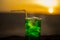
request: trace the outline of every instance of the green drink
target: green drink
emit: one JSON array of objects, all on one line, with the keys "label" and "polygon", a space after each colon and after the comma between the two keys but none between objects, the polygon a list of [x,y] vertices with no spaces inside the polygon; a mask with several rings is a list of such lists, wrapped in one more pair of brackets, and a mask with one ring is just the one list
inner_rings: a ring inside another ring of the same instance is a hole
[{"label": "green drink", "polygon": [[39,40],[40,36],[41,26],[41,20],[40,19],[36,17],[31,17],[33,18],[26,18],[25,25],[26,29],[25,33],[26,31],[26,40],[37,40],[38,39]]}]

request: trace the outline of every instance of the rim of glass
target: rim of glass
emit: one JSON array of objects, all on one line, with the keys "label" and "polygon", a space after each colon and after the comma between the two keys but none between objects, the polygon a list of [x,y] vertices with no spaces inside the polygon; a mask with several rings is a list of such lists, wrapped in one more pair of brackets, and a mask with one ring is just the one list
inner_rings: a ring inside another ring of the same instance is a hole
[{"label": "rim of glass", "polygon": [[41,20],[43,18],[37,17],[28,17],[24,19],[37,19]]}]

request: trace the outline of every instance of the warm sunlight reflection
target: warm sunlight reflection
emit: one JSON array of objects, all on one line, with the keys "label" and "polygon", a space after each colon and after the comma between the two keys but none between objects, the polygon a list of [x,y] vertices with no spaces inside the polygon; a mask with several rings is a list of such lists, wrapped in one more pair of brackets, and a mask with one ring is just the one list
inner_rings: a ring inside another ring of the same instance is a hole
[{"label": "warm sunlight reflection", "polygon": [[48,10],[51,15],[54,11],[54,9],[53,8],[49,8]]}]

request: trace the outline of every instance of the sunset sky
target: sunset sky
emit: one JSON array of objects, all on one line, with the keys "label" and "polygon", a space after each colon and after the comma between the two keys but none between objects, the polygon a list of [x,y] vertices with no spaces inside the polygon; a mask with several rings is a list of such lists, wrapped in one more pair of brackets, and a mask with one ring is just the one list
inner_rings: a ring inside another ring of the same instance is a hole
[{"label": "sunset sky", "polygon": [[60,1],[58,0],[48,0],[50,1],[46,0],[2,0],[2,1],[1,5],[2,3],[1,8],[2,6],[1,10],[7,11],[14,10],[20,10],[24,9],[28,12],[48,12],[48,9],[50,6],[54,8],[55,12],[57,8],[58,10],[59,8],[58,12],[60,10],[59,7],[59,3]]}]

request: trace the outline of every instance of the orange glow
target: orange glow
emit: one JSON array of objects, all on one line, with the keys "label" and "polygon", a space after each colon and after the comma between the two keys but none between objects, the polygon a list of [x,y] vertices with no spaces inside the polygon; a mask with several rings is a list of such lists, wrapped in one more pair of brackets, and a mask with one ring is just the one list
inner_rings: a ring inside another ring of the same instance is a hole
[{"label": "orange glow", "polygon": [[[53,13],[54,12],[55,13],[55,12],[58,12],[58,11],[60,7],[58,5],[60,4],[57,4],[58,2],[60,3],[58,0],[4,0],[3,3],[1,7],[2,7],[2,10],[4,10],[4,11],[10,11],[10,10],[24,10],[25,9],[27,12],[31,12],[31,13],[42,13],[42,14],[48,14],[48,12],[50,13]],[[51,8],[55,8],[56,6],[58,6],[56,10],[55,9],[53,10]],[[58,7],[59,7],[59,8]],[[47,10],[48,10],[48,11]],[[52,11],[51,10],[52,10]],[[57,10],[57,11],[56,11]],[[60,11],[59,12],[60,12]]]}]

